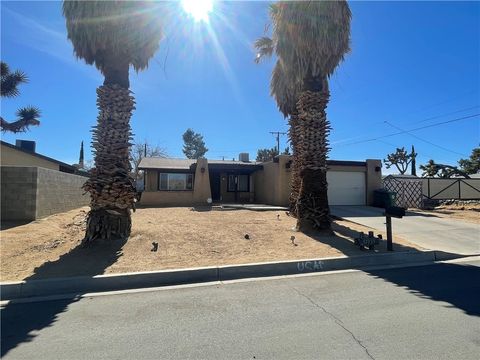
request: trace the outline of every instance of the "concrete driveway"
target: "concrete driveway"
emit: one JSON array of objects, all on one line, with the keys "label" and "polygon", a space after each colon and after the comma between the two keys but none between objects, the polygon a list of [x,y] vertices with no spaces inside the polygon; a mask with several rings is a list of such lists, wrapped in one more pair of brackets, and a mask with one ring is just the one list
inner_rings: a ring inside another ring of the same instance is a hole
[{"label": "concrete driveway", "polygon": [[[480,224],[469,223],[454,219],[439,218],[434,215],[412,212],[414,211],[407,211],[407,215],[401,219],[393,219],[392,224],[394,234],[400,235],[407,240],[420,246],[427,249],[444,251],[452,253],[465,254],[480,254]],[[338,217],[379,230],[385,230],[385,222],[384,209],[366,206],[331,206],[331,213]]]}]

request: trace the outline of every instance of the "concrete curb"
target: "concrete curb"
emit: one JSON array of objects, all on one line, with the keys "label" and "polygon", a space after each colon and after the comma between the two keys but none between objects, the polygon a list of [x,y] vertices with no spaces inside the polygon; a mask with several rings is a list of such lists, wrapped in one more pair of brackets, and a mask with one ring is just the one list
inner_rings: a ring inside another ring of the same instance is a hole
[{"label": "concrete curb", "polygon": [[427,251],[419,252],[407,252],[389,253],[342,257],[275,262],[182,269],[104,275],[46,279],[42,280],[30,280],[17,282],[1,283],[0,288],[1,300],[5,300],[66,294],[78,294],[155,287],[251,278],[286,275],[349,269],[361,269],[362,267],[405,264],[432,262],[463,257],[462,255],[452,254],[436,251]]}]

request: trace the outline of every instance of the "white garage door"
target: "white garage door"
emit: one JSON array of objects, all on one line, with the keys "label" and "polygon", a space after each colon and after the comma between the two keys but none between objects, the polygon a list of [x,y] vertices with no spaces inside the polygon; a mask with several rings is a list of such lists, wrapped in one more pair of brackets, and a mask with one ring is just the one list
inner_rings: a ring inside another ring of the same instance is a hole
[{"label": "white garage door", "polygon": [[366,205],[366,195],[365,172],[353,172],[331,171],[327,171],[328,193],[329,205]]}]

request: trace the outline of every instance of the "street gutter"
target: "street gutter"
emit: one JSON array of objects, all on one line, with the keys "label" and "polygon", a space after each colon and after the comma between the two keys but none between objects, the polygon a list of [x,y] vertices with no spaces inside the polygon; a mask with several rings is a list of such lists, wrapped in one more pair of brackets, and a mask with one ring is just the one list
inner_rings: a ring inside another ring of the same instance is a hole
[{"label": "street gutter", "polygon": [[194,284],[253,278],[304,274],[337,270],[358,269],[375,266],[404,265],[409,265],[417,263],[431,263],[465,257],[466,255],[454,254],[431,250],[429,251],[413,251],[338,257],[331,258],[309,259],[261,263],[181,269],[89,276],[54,278],[0,283],[0,296],[2,301],[27,298],[60,296],[66,294],[77,296],[87,293],[115,291],[189,284]]}]

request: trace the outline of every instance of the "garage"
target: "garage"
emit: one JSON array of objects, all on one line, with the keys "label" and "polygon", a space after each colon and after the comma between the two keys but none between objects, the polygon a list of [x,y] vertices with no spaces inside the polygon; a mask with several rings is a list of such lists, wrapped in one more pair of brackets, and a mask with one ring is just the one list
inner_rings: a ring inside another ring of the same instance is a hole
[{"label": "garage", "polygon": [[329,205],[366,205],[366,176],[365,172],[341,171],[327,171],[328,193]]}]

